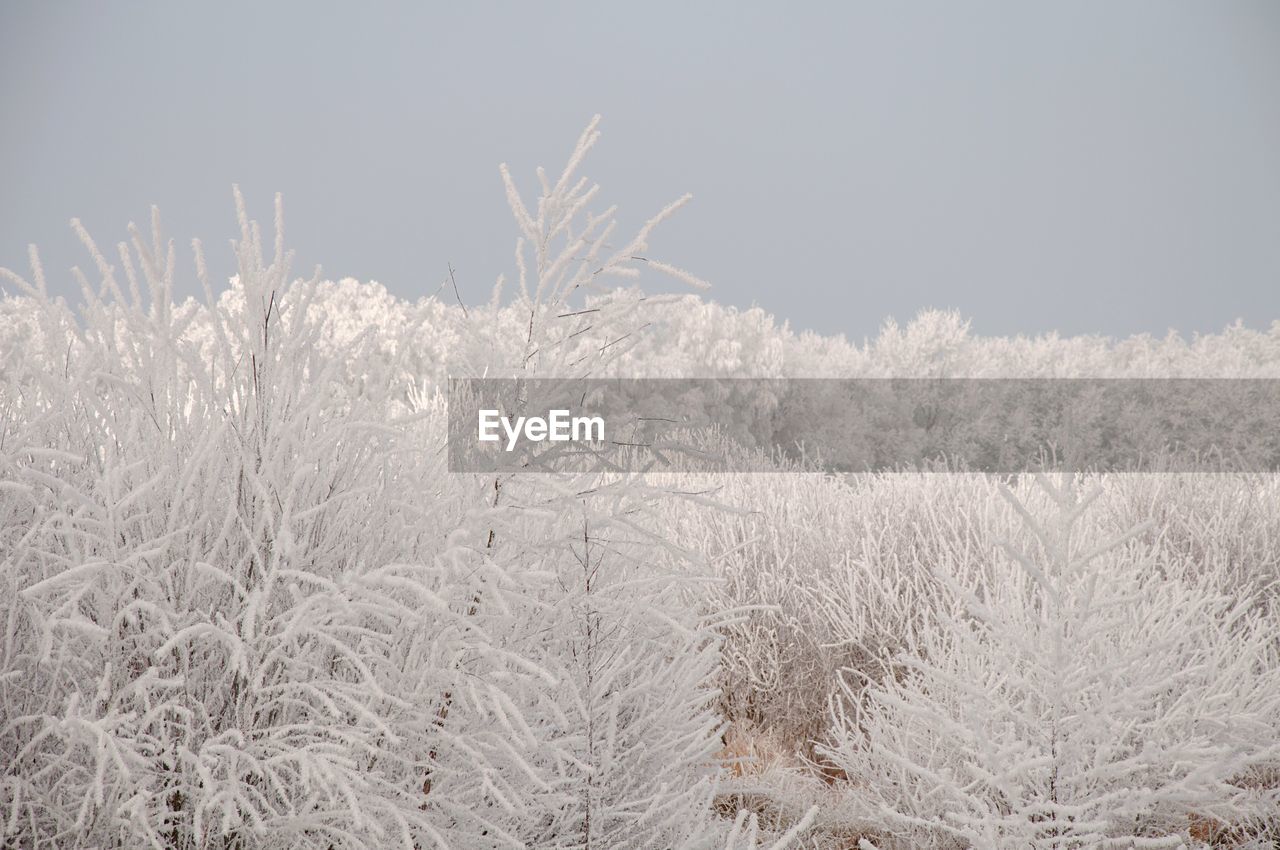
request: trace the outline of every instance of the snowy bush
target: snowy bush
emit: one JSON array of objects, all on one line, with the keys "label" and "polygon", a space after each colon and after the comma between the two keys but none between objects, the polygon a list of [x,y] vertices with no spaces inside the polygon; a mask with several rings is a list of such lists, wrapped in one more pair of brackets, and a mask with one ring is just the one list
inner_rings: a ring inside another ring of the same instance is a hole
[{"label": "snowy bush", "polygon": [[1004,490],[1027,530],[996,559],[936,564],[948,598],[933,610],[907,649],[886,661],[896,669],[867,683],[861,671],[851,671],[852,707],[840,710],[836,743],[825,751],[846,772],[852,792],[883,818],[886,832],[900,846],[1046,847],[1181,846],[1197,818],[1243,834],[1262,827],[1276,812],[1275,770],[1280,754],[1280,669],[1276,667],[1275,622],[1256,607],[1246,587],[1224,595],[1220,579],[1196,564],[1164,560],[1136,538],[1142,529],[1102,540],[1086,515],[1100,488],[1082,495],[1073,480],[1058,485],[1042,479],[1048,505],[1029,504]]},{"label": "snowy bush", "polygon": [[[350,287],[290,280],[278,209],[272,258],[239,199],[238,275],[225,294],[214,290],[195,249],[206,302],[174,304],[175,251],[158,230],[119,249],[119,272],[84,234],[100,275],[96,286],[83,277],[80,316],[48,297],[38,262],[31,283],[10,274],[25,298],[6,302],[6,344],[40,342],[32,357],[3,372],[0,433],[3,653],[0,659],[0,820],[6,845],[204,848],[708,846],[719,832],[710,822],[720,722],[712,710],[718,637],[655,567],[652,550],[664,544],[638,521],[658,494],[633,479],[447,476],[438,446],[445,432],[442,399],[406,383],[416,325],[396,301]],[[501,326],[457,322],[478,373],[585,375],[607,362],[639,323],[635,291],[613,296],[594,279],[603,274],[630,276],[661,213],[620,251],[610,247],[612,216],[584,212],[595,193],[574,171],[597,136],[592,124],[556,185],[545,180],[536,214],[528,213],[508,178],[511,203],[522,230],[518,335]],[[589,314],[573,313],[571,301],[590,289],[604,293]],[[353,296],[374,313],[360,319],[349,308]],[[645,265],[688,277],[651,259]]]},{"label": "snowy bush", "polygon": [[33,290],[48,337],[62,330],[63,368],[36,367],[2,389],[12,411],[4,432],[5,646],[2,684],[5,834],[20,846],[259,846],[266,842],[324,846],[386,843],[427,829],[427,816],[417,806],[423,761],[435,733],[416,705],[443,686],[432,643],[448,616],[435,589],[446,577],[411,532],[418,518],[396,503],[396,489],[429,471],[389,466],[414,435],[411,427],[380,423],[386,386],[347,393],[302,318],[315,284],[288,285],[288,259],[278,239],[271,263],[241,206],[241,239],[237,246],[244,310],[209,312],[213,344],[205,354],[184,334],[196,310],[172,302],[174,252],[155,229],[150,244],[135,231],[132,255],[120,247],[128,295],[105,258],[89,243],[103,280],[96,292],[86,285],[83,321],[43,296],[38,267]]}]

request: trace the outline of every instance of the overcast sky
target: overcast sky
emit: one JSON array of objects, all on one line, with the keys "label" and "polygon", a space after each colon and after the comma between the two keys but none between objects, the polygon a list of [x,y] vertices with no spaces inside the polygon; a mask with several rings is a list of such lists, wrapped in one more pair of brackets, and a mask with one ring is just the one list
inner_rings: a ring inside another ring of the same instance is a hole
[{"label": "overcast sky", "polygon": [[328,276],[376,279],[403,297],[435,292],[452,262],[464,299],[484,300],[497,273],[510,270],[513,233],[496,166],[506,160],[530,191],[535,164],[558,167],[591,114],[603,113],[603,137],[587,170],[633,225],[687,190],[695,202],[655,238],[653,253],[713,281],[712,298],[739,306],[758,304],[798,327],[863,337],[890,315],[903,321],[925,307],[957,307],[984,333],[1213,331],[1238,318],[1258,328],[1280,317],[1280,2],[851,2],[435,3],[425,4],[0,2],[0,265],[26,271],[26,244],[37,242],[58,291],[71,295],[69,266],[88,262],[66,226],[78,215],[101,243],[115,243],[157,203],[180,248],[186,291],[193,292],[188,240],[199,235],[228,272],[234,223],[230,185],[239,182],[256,217],[269,221],[273,192],[284,192],[288,236],[303,272],[320,263]]}]

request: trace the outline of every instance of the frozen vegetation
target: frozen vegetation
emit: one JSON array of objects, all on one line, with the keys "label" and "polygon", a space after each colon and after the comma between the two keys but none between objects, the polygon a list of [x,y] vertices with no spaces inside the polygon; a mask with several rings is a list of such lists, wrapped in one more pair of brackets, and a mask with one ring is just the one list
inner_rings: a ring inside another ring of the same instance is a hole
[{"label": "frozen vegetation", "polygon": [[540,173],[533,206],[502,171],[519,234],[513,280],[486,304],[462,304],[451,288],[410,303],[371,283],[293,279],[278,210],[270,245],[239,200],[238,275],[227,285],[208,279],[198,243],[193,268],[205,298],[176,302],[171,293],[185,263],[158,224],[108,253],[82,232],[92,264],[75,307],[50,297],[34,250],[30,272],[8,274],[0,324],[0,847],[252,849],[264,848],[1038,848],[1273,847],[1280,834],[1280,482],[1265,473],[983,477],[975,474],[827,475],[709,434],[706,441],[751,463],[791,465],[789,474],[462,475],[446,471],[444,382],[451,376],[606,377],[1280,377],[1280,324],[1192,338],[979,338],[957,314],[932,311],[863,343],[794,332],[761,311],[727,309],[694,293],[646,298],[641,288],[656,274],[697,289],[703,282],[649,254],[652,232],[684,199],[626,237],[578,170],[598,133],[591,124],[560,177]]}]

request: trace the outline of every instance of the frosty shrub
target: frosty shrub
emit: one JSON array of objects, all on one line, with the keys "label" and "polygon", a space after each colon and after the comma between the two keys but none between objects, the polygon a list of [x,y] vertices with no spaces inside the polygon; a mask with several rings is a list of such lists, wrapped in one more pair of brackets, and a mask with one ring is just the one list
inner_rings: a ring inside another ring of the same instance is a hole
[{"label": "frosty shrub", "polygon": [[[337,359],[325,357],[305,313],[315,282],[290,285],[278,221],[274,257],[266,262],[258,230],[239,207],[242,237],[236,245],[242,310],[173,303],[174,252],[155,224],[150,242],[137,231],[118,257],[124,280],[84,235],[101,275],[97,288],[84,279],[82,316],[47,297],[38,263],[26,295],[37,305],[45,340],[60,338],[61,363],[32,362],[0,388],[9,412],[3,431],[4,634],[0,793],[5,835],[18,846],[354,846],[411,839],[430,827],[418,804],[424,759],[436,734],[417,705],[443,686],[434,656],[450,615],[438,592],[447,579],[446,552],[423,550],[416,513],[397,496],[432,472],[392,463],[415,437],[409,422],[385,421],[386,375],[374,376],[358,396],[336,379]],[[203,348],[186,333],[199,316],[213,338]]]},{"label": "frosty shrub", "polygon": [[1089,507],[1102,491],[1096,485],[1083,495],[1076,482],[1040,480],[1047,501],[1002,491],[1025,527],[994,559],[936,564],[947,598],[930,613],[905,650],[892,659],[893,674],[868,681],[860,671],[850,671],[848,687],[858,692],[838,714],[839,733],[826,752],[846,772],[850,789],[883,823],[888,846],[1026,847],[1183,846],[1196,822],[1242,836],[1264,827],[1278,812],[1274,776],[1280,720],[1280,670],[1276,666],[1275,624],[1258,609],[1246,587],[1225,595],[1221,578],[1195,562],[1166,559],[1141,539],[1141,526],[1109,540],[1089,518]]},{"label": "frosty shrub", "polygon": [[[413,358],[423,324],[376,291],[290,279],[278,207],[271,259],[237,195],[239,273],[225,292],[211,285],[195,245],[205,301],[174,303],[175,252],[155,221],[149,239],[136,231],[112,262],[81,232],[98,269],[97,284],[80,275],[83,304],[78,313],[50,296],[33,250],[31,282],[9,272],[22,297],[4,300],[4,350],[25,344],[28,355],[0,371],[0,622],[0,829],[5,847],[297,848],[713,847],[727,840],[712,814],[720,723],[712,708],[719,636],[652,555],[673,550],[644,518],[664,494],[632,477],[475,477],[444,473],[444,404]],[[588,213],[597,190],[575,172],[598,135],[592,123],[554,184],[540,170],[541,196],[531,213],[503,170],[521,236],[517,298],[452,317],[457,374],[551,375],[570,380],[604,367],[643,326],[639,291],[608,289],[601,280],[635,277],[643,267],[698,281],[647,256],[649,235],[676,203],[617,248],[611,212]]]}]

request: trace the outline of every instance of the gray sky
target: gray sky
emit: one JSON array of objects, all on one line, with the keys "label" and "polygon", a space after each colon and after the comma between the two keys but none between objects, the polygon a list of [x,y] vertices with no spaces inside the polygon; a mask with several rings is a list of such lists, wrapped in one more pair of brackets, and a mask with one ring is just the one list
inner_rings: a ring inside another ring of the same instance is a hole
[{"label": "gray sky", "polygon": [[510,270],[514,233],[495,166],[506,160],[529,191],[535,164],[558,167],[591,114],[604,114],[603,137],[587,169],[632,225],[687,190],[696,201],[654,239],[654,254],[712,280],[714,299],[742,306],[757,303],[798,327],[863,337],[890,315],[906,320],[924,307],[956,307],[983,333],[1212,331],[1237,318],[1259,328],[1280,317],[1280,2],[1252,2],[744,3],[740,2],[335,4],[331,3],[0,2],[0,264],[25,272],[27,243],[36,242],[59,292],[71,294],[69,266],[89,264],[66,226],[77,215],[101,243],[113,244],[156,203],[177,242],[191,293],[189,238],[200,235],[226,272],[234,224],[229,185],[240,182],[255,217],[269,221],[272,193],[284,192],[288,237],[303,273],[319,262],[328,276],[376,279],[404,297],[435,291],[453,262],[464,298],[484,300],[497,273]]}]

